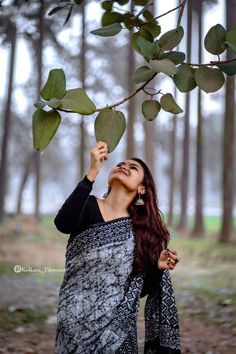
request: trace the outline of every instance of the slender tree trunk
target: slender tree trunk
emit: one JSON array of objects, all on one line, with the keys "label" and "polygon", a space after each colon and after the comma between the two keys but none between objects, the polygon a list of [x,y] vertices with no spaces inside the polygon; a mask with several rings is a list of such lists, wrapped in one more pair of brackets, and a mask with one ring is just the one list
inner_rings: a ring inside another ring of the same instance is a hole
[{"label": "slender tree trunk", "polygon": [[[133,98],[128,101],[128,111],[127,132],[127,138],[126,157],[127,159],[133,157],[135,153],[134,138],[134,133],[135,111],[135,98]],[[127,60],[128,65],[127,72],[127,81],[128,93],[131,93],[134,89],[134,84],[132,80],[132,75],[134,71],[135,65],[135,58],[131,40],[133,31],[129,31],[128,58],[128,62]],[[130,7],[131,5],[130,11],[133,12],[134,10],[134,6],[132,2],[131,3]]]},{"label": "slender tree trunk", "polygon": [[[177,229],[182,232],[186,232],[188,227],[187,222],[188,222],[187,211],[188,192],[189,176],[189,144],[190,126],[189,122],[190,108],[190,94],[189,91],[186,95],[186,99],[184,129],[183,153],[182,173],[181,186],[181,211],[180,220]],[[191,41],[192,19],[192,12],[191,3],[189,0],[187,7],[187,62],[191,62]]]},{"label": "slender tree trunk", "polygon": [[[86,52],[86,32],[85,9],[85,2],[82,2],[80,6],[81,6],[82,27],[81,36],[81,40],[80,61],[80,69],[81,67],[80,74],[81,86],[85,89],[86,89],[85,85],[86,69],[86,60],[85,56]],[[84,151],[86,144],[86,133],[84,121],[84,116],[81,116],[81,120],[79,128],[80,142],[78,145],[78,149],[79,149],[78,153],[79,159],[79,169],[78,174],[81,179],[84,175],[85,171],[85,160],[84,162],[85,151]]]},{"label": "slender tree trunk", "polygon": [[22,177],[18,193],[17,199],[17,203],[16,214],[18,215],[22,213],[22,199],[23,193],[27,180],[29,176],[32,162],[32,158],[33,156],[31,152],[27,157],[25,161]]},{"label": "slender tree trunk", "polygon": [[[155,148],[154,144],[155,138],[155,133],[157,128],[157,124],[156,121],[152,122],[146,120],[144,121],[145,141],[145,158],[146,162],[150,169],[153,175],[155,174],[155,165],[154,167],[155,161],[154,163],[155,157]],[[156,4],[154,0],[149,7],[149,11],[151,11],[155,16],[156,10]],[[155,78],[152,82],[152,87],[155,87]]]},{"label": "slender tree trunk", "polygon": [[5,201],[7,176],[8,158],[8,154],[10,137],[10,133],[12,116],[11,109],[13,89],[14,75],[16,46],[17,32],[15,24],[11,23],[10,22],[9,26],[11,33],[11,50],[9,68],[9,77],[7,93],[7,97],[4,115],[3,120],[3,132],[1,148],[0,176],[0,223],[4,222],[5,212]]},{"label": "slender tree trunk", "polygon": [[[233,178],[234,174],[234,170],[233,170],[235,154],[234,147],[235,116],[235,76],[226,76],[225,97],[225,111],[223,143],[223,165],[222,184],[223,192],[222,199],[223,211],[223,215],[221,227],[219,235],[219,242],[226,243],[230,241],[230,239],[233,227],[233,210],[234,180]],[[227,23],[226,28],[232,28],[235,23],[236,19],[236,4],[234,0],[228,0],[226,3],[226,21]],[[227,51],[227,59],[230,59],[234,56]]]},{"label": "slender tree trunk", "polygon": [[[38,51],[38,76],[37,87],[38,99],[40,96],[40,92],[42,84],[42,80],[43,60],[43,54],[44,20],[45,0],[41,0],[40,4],[41,4],[39,11],[39,30]],[[41,222],[40,209],[41,186],[41,161],[40,152],[36,151],[34,151],[35,173],[35,211],[34,215],[37,222]]]},{"label": "slender tree trunk", "polygon": [[[203,159],[203,122],[201,102],[201,91],[198,87],[198,116],[197,133],[196,156],[196,169],[195,202],[196,202],[195,209],[195,220],[194,227],[192,232],[192,236],[202,236],[205,232],[204,222],[203,215]],[[200,1],[198,5],[198,62],[201,63],[202,61],[202,15],[203,17],[202,8],[202,1]]]},{"label": "slender tree trunk", "polygon": [[[171,138],[170,145],[171,151],[170,174],[170,181],[169,200],[169,204],[168,221],[168,225],[171,226],[173,225],[173,219],[174,215],[173,211],[174,207],[174,197],[176,182],[175,184],[176,166],[176,140],[177,120],[177,116],[173,114],[172,124],[173,126],[171,134]],[[176,99],[177,94],[177,90],[175,86],[174,91],[174,96]]]}]

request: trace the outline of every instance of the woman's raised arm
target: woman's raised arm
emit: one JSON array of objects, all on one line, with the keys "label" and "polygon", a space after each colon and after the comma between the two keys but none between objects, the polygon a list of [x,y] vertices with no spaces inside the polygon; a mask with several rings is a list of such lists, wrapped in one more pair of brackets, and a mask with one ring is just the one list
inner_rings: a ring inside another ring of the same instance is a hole
[{"label": "woman's raised arm", "polygon": [[54,224],[61,233],[69,234],[75,231],[80,217],[87,200],[91,191],[96,177],[100,170],[103,163],[108,157],[108,148],[106,143],[102,142],[98,142],[95,146],[91,151],[91,162],[90,167],[88,172],[83,179],[78,184],[74,190],[69,196],[59,210],[54,220]]}]

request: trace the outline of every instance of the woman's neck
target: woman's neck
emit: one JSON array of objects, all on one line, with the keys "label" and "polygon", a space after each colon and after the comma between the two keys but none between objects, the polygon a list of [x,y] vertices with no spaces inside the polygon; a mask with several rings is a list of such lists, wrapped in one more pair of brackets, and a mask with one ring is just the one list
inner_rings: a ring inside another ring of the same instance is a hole
[{"label": "woman's neck", "polygon": [[121,215],[125,214],[128,215],[128,208],[134,197],[135,197],[136,193],[135,191],[129,192],[126,189],[122,188],[116,188],[116,186],[113,186],[110,192],[107,197],[103,200],[103,204],[104,208],[107,212],[109,211],[113,214],[117,215]]}]

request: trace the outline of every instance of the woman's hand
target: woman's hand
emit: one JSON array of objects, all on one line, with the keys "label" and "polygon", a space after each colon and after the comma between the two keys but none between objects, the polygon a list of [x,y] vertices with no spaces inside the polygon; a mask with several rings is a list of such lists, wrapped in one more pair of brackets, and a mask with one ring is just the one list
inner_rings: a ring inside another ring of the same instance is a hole
[{"label": "woman's hand", "polygon": [[108,159],[108,147],[106,143],[104,142],[99,141],[90,152],[91,161],[89,170],[87,174],[87,178],[92,181],[94,181],[95,178],[99,172],[101,168],[104,161]]},{"label": "woman's hand", "polygon": [[167,249],[162,251],[158,260],[158,268],[161,269],[166,269],[173,270],[178,262],[180,261],[180,257],[178,257],[177,251],[173,249],[171,249],[171,250],[167,248]]}]

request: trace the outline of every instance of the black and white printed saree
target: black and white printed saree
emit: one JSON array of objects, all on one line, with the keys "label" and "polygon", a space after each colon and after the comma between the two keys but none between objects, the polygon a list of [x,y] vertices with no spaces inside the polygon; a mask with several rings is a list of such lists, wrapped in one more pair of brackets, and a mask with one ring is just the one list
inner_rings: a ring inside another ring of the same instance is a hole
[{"label": "black and white printed saree", "polygon": [[[90,225],[87,229],[74,236],[72,240],[67,246],[64,279],[59,290],[59,301],[57,313],[57,327],[55,349],[55,354],[88,354],[99,353],[103,354],[138,353],[137,334],[137,317],[141,292],[144,283],[145,273],[136,273],[132,270],[135,241],[133,235],[132,220],[129,216],[113,220]],[[180,340],[177,309],[169,271],[165,269],[162,273],[162,277],[158,287],[148,294],[145,305],[145,346],[144,353],[180,354]]]}]

